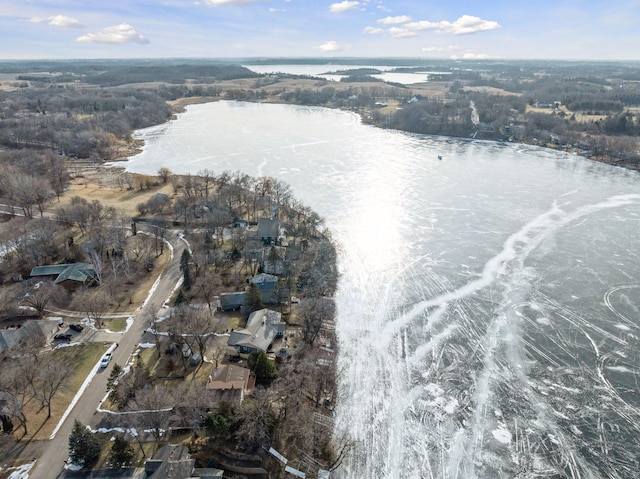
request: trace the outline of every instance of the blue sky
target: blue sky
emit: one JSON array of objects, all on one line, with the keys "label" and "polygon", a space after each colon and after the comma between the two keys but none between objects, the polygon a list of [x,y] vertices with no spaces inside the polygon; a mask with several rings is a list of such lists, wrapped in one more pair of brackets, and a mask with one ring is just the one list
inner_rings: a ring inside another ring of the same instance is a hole
[{"label": "blue sky", "polygon": [[640,60],[640,0],[553,0],[522,1],[516,0],[475,0],[471,1],[389,0],[99,0],[0,0],[0,59],[107,58],[219,57],[358,57],[377,56],[443,58],[459,58]]}]

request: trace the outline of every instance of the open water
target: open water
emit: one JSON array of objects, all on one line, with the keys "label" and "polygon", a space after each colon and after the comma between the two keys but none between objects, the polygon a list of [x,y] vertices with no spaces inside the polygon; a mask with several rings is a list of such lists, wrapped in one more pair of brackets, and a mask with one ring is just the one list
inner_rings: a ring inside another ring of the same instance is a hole
[{"label": "open water", "polygon": [[640,352],[640,176],[636,173],[586,160],[575,155],[526,146],[417,136],[362,125],[354,114],[317,108],[222,102],[190,106],[177,120],[138,132],[147,146],[127,164],[129,170],[153,174],[163,165],[175,172],[239,170],[252,175],[271,175],[292,184],[295,195],[323,216],[339,244],[341,276],[337,297],[340,381],[341,394],[336,416],[337,432],[346,431],[358,442],[354,453],[343,463],[341,478],[640,478]]}]

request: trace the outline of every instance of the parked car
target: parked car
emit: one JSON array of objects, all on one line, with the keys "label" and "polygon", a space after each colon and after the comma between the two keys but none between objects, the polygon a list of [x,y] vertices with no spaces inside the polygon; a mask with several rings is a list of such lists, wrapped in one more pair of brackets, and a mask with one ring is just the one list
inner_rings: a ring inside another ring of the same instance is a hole
[{"label": "parked car", "polygon": [[66,333],[62,333],[54,336],[54,340],[63,341],[67,342],[71,340],[71,334]]},{"label": "parked car", "polygon": [[105,355],[101,358],[99,367],[102,368],[106,368],[108,365],[111,359],[112,355],[111,353],[105,353]]},{"label": "parked car", "polygon": [[77,332],[80,332],[85,328],[81,325],[76,323],[69,325],[69,328]]}]

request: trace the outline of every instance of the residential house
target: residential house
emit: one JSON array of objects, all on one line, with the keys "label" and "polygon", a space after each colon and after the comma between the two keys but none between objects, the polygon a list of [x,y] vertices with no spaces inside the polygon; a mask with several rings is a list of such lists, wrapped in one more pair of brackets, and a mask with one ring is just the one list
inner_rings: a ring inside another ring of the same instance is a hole
[{"label": "residential house", "polygon": [[51,339],[58,329],[59,322],[50,320],[27,320],[21,326],[8,329],[4,329],[0,330],[0,353],[11,349],[28,339],[44,344]]},{"label": "residential house", "polygon": [[68,289],[75,289],[82,285],[89,284],[94,278],[94,269],[91,264],[83,263],[73,263],[67,264],[40,266],[35,267],[31,270],[30,277],[47,277],[53,279],[55,284],[59,284]]},{"label": "residential house", "polygon": [[250,283],[255,284],[258,289],[263,304],[277,304],[288,299],[289,295],[288,291],[281,289],[278,281],[278,277],[272,274],[261,273],[248,280]]},{"label": "residential house", "polygon": [[264,244],[277,244],[280,233],[280,229],[281,225],[279,219],[269,218],[260,218],[258,222],[257,236],[262,240]]},{"label": "residential house", "polygon": [[156,451],[152,457],[145,462],[145,470],[147,479],[190,479],[194,478],[209,479],[222,479],[224,471],[218,469],[208,468],[195,468],[195,460],[191,458],[186,446],[180,445],[166,445]]},{"label": "residential house", "polygon": [[245,305],[246,299],[246,294],[243,290],[243,292],[233,292],[221,293],[219,297],[219,303],[218,308],[222,311],[234,311],[239,310]]},{"label": "residential house", "polygon": [[229,364],[217,368],[212,371],[207,383],[206,388],[210,393],[214,402],[219,402],[224,401],[230,403],[241,403],[246,395],[250,395],[255,385],[255,377],[249,369]]},{"label": "residential house", "polygon": [[231,332],[228,341],[228,346],[234,349],[237,355],[245,357],[254,352],[262,351],[267,352],[271,350],[276,339],[284,337],[286,324],[281,320],[281,313],[265,308],[254,312],[248,318],[246,327]]},{"label": "residential house", "polygon": [[283,273],[284,269],[284,260],[286,256],[287,247],[271,245],[262,249],[262,268],[264,273],[275,275],[279,275]]}]

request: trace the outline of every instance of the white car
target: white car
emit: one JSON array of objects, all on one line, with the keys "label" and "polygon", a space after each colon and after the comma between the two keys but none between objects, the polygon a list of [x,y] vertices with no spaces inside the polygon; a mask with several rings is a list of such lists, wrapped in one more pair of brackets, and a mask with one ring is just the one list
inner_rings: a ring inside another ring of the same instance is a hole
[{"label": "white car", "polygon": [[101,368],[106,368],[108,365],[112,357],[112,355],[111,353],[107,353],[101,358],[99,366]]}]

